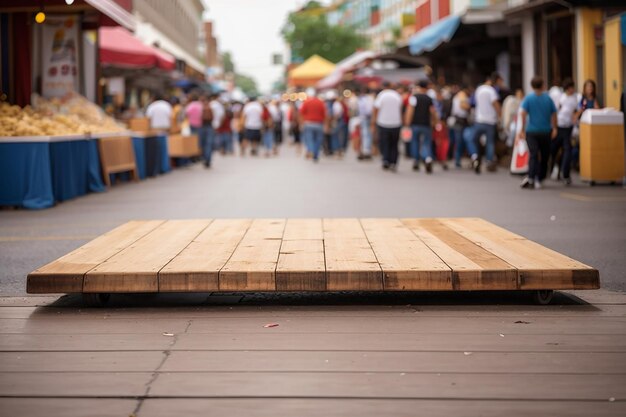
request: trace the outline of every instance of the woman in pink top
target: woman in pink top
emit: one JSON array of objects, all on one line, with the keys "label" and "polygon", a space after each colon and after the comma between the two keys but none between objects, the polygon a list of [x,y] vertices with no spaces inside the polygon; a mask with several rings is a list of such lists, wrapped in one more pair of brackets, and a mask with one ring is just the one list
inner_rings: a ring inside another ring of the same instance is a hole
[{"label": "woman in pink top", "polygon": [[[198,137],[199,146],[204,155],[209,133],[207,127],[203,125],[203,119],[202,121],[204,104],[199,98],[197,94],[190,94],[189,103],[185,108],[185,113],[190,125],[191,132]],[[192,160],[196,160],[199,158],[192,158]]]},{"label": "woman in pink top", "polygon": [[189,122],[192,129],[198,129],[202,127],[202,115],[203,105],[198,99],[197,95],[194,94],[190,96],[190,100],[189,104],[185,107],[185,112]]}]

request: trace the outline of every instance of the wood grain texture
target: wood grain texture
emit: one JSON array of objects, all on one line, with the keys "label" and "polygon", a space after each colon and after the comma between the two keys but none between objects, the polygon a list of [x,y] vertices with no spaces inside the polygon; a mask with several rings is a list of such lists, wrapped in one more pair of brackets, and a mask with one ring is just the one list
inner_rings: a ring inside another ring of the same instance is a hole
[{"label": "wood grain texture", "polygon": [[485,289],[502,290],[513,290],[518,288],[518,273],[517,269],[496,256],[492,253],[461,235],[437,219],[404,219],[403,223],[447,264],[452,270],[452,285],[454,290],[481,290]]},{"label": "wood grain texture", "polygon": [[324,250],[324,242],[321,240],[283,240],[276,270],[276,287],[277,291],[322,291],[326,290],[326,272]]},{"label": "wood grain texture", "polygon": [[132,221],[124,224],[102,235],[64,256],[30,273],[27,278],[27,293],[71,293],[83,291],[83,276],[92,269],[129,246],[165,222],[158,220],[152,221]]},{"label": "wood grain texture", "polygon": [[390,219],[247,219],[148,221],[129,222],[28,275],[27,290],[32,293],[87,292],[158,292],[265,291],[339,291],[481,290],[599,289],[599,275],[596,269],[478,218]]},{"label": "wood grain texture", "polygon": [[319,240],[323,240],[323,230],[322,219],[316,218],[318,219],[288,219],[286,225],[284,233],[283,240],[311,240],[309,239]]},{"label": "wood grain texture", "polygon": [[253,221],[243,238],[227,262],[219,273],[219,291],[276,291],[275,273],[282,241],[282,237],[286,223],[285,219],[258,219]]},{"label": "wood grain texture", "polygon": [[383,290],[383,285],[381,268],[358,219],[323,219],[327,288],[330,291],[353,290]]},{"label": "wood grain texture", "polygon": [[158,292],[158,272],[175,257],[203,230],[210,224],[211,220],[172,220],[164,223],[151,232],[133,244],[107,260],[87,273],[84,279],[83,292],[95,293],[108,292]]},{"label": "wood grain texture", "polygon": [[230,220],[218,219],[213,222],[159,272],[159,292],[206,292],[219,290],[219,272],[230,258],[237,246],[241,241],[253,220],[248,219],[236,220]]},{"label": "wood grain texture", "polygon": [[479,218],[459,218],[457,219],[441,219],[443,223],[477,245],[482,247],[519,270],[519,289],[527,290],[544,289],[595,289],[600,287],[598,270],[520,236],[494,225]]},{"label": "wood grain texture", "polygon": [[452,290],[451,271],[449,267],[427,246],[397,219],[362,219],[361,222],[366,235],[384,275],[384,290],[412,290],[416,289],[429,290]]}]

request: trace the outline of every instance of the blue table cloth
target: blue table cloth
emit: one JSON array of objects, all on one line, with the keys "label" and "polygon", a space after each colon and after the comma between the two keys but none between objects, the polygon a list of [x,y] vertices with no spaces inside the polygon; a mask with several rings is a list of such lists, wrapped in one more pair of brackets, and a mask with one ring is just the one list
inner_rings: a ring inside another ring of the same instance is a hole
[{"label": "blue table cloth", "polygon": [[0,143],[0,205],[20,206],[25,208],[36,209],[51,207],[57,201],[63,201],[89,193],[106,191],[101,176],[99,156],[96,141],[84,139],[79,140],[30,142],[18,142]]},{"label": "blue table cloth", "polygon": [[157,139],[159,147],[161,164],[160,169],[161,174],[169,172],[171,170],[168,146],[168,139],[167,135],[158,135]]},{"label": "blue table cloth", "polygon": [[140,179],[144,179],[150,177],[169,172],[171,170],[168,147],[167,135],[152,136],[140,137],[136,136],[132,137],[133,145],[135,152],[136,164]]},{"label": "blue table cloth", "polygon": [[31,209],[43,209],[54,205],[54,199],[50,163],[50,147],[48,142],[31,142],[13,143],[0,143],[0,206],[19,206]]},{"label": "blue table cloth", "polygon": [[144,143],[145,139],[141,137],[132,137],[133,146],[135,155],[136,165],[139,176],[142,180],[146,178],[146,164],[145,145]]}]

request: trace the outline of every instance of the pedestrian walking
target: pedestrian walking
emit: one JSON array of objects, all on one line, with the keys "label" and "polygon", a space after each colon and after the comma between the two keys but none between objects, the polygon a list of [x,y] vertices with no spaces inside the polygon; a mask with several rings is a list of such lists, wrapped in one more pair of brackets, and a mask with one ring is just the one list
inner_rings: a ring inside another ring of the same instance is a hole
[{"label": "pedestrian walking", "polygon": [[360,160],[369,160],[372,156],[372,132],[371,127],[372,115],[374,100],[367,88],[360,89],[357,105],[357,110],[360,123],[361,143],[360,152],[358,158]]},{"label": "pedestrian walking", "polygon": [[233,114],[230,105],[226,104],[224,107],[224,116],[220,125],[217,130],[217,134],[219,149],[223,155],[226,154],[233,154],[233,145],[232,120]]},{"label": "pedestrian walking", "polygon": [[337,94],[333,89],[327,93],[328,107],[328,125],[330,137],[330,154],[342,157],[344,150],[343,146],[346,139],[344,138],[346,125],[344,121],[344,108],[340,102]]},{"label": "pedestrian walking", "polygon": [[146,108],[146,115],[150,121],[151,128],[157,130],[165,130],[169,131],[171,127],[173,110],[172,105],[161,96],[159,94],[152,103]]},{"label": "pedestrian walking", "polygon": [[269,109],[269,103],[261,103],[263,109],[262,118],[263,125],[262,130],[262,135],[263,145],[265,149],[265,157],[269,157],[275,148],[274,137],[274,127],[272,115]]},{"label": "pedestrian walking", "polygon": [[[409,101],[413,94],[412,87],[403,85],[399,85],[397,92],[401,95],[402,99],[402,116],[403,120],[407,110],[409,106]],[[408,142],[403,142],[403,154],[406,159],[410,159],[413,158],[412,153],[412,146],[411,141],[406,141]]]},{"label": "pedestrian walking", "polygon": [[412,129],[411,152],[414,159],[413,170],[418,172],[421,160],[425,164],[426,172],[432,173],[433,156],[432,151],[432,139],[433,135],[432,130],[434,123],[438,122],[438,115],[433,100],[427,95],[428,81],[422,80],[418,82],[416,93],[410,97],[408,107],[404,117],[404,125]]},{"label": "pedestrian walking", "polygon": [[263,125],[263,117],[264,109],[262,105],[258,102],[256,97],[252,96],[242,109],[241,126],[243,126],[244,132],[241,143],[241,156],[245,156],[247,146],[250,145],[251,150],[250,152],[252,156],[256,156],[258,152],[258,148],[261,142]]},{"label": "pedestrian walking", "polygon": [[201,143],[205,168],[210,168],[211,165],[212,153],[215,141],[215,131],[213,126],[215,118],[211,104],[211,97],[206,95],[202,97],[202,116]]},{"label": "pedestrian walking", "polygon": [[319,160],[319,154],[324,138],[325,125],[327,120],[326,104],[316,96],[314,90],[310,90],[307,98],[303,103],[299,111],[299,126],[302,126],[304,139],[307,150],[307,158],[312,158],[315,163]]},{"label": "pedestrian walking", "polygon": [[219,95],[214,93],[209,96],[209,103],[211,110],[213,114],[212,131],[213,137],[214,135],[213,141],[214,145],[217,141],[216,136],[217,136],[217,132],[225,116],[225,110],[224,106],[219,99]]},{"label": "pedestrian walking", "polygon": [[589,79],[584,82],[583,87],[582,97],[579,104],[579,117],[586,109],[597,109],[601,108],[600,104],[597,98],[596,87],[595,81]]},{"label": "pedestrian walking", "polygon": [[287,111],[287,120],[289,124],[289,130],[293,138],[293,142],[296,147],[296,151],[298,155],[301,153],[301,145],[302,147],[301,134],[300,119],[298,107],[295,102],[290,102],[289,107]]},{"label": "pedestrian walking", "polygon": [[[497,125],[501,108],[499,95],[495,87],[502,85],[502,78],[498,73],[494,73],[475,91],[475,113],[474,136],[473,141],[477,144],[482,135],[486,135],[486,150],[487,170],[491,172],[496,171],[495,156],[495,142],[497,130]],[[480,174],[480,158],[475,166],[476,173]]]},{"label": "pedestrian walking", "polygon": [[204,150],[204,144],[205,132],[203,128],[203,104],[199,97],[196,93],[192,93],[189,97],[189,102],[186,106],[184,111],[190,127],[191,133],[197,136],[199,149]]},{"label": "pedestrian walking", "polygon": [[466,149],[470,156],[472,163],[472,168],[475,169],[478,162],[478,155],[473,135],[466,135],[466,131],[469,126],[469,120],[471,108],[469,92],[466,87],[462,87],[453,98],[452,102],[451,117],[453,118],[452,123],[454,131],[455,141],[454,153],[455,165],[457,168],[461,168],[461,159]]},{"label": "pedestrian walking", "polygon": [[398,92],[392,89],[390,82],[384,82],[382,91],[375,98],[372,119],[372,129],[376,128],[383,159],[382,167],[386,170],[396,171],[398,159],[398,144],[401,125],[402,127],[402,97]]},{"label": "pedestrian walking", "polygon": [[281,109],[277,100],[271,100],[268,106],[268,110],[270,114],[272,120],[272,124],[274,141],[274,154],[278,154],[279,148],[282,143],[283,139],[283,113]]},{"label": "pedestrian walking", "polygon": [[530,153],[528,176],[521,183],[521,188],[533,188],[538,189],[542,187],[542,182],[546,176],[548,160],[550,153],[550,143],[557,135],[557,117],[556,108],[551,98],[544,90],[544,82],[541,77],[535,76],[531,81],[531,85],[533,92],[526,96],[521,105],[521,128],[518,134],[518,140],[525,137]]},{"label": "pedestrian walking", "polygon": [[562,150],[560,172],[565,185],[571,185],[571,180],[570,175],[572,146],[571,139],[574,125],[577,118],[577,110],[578,102],[576,94],[574,82],[570,77],[563,82],[563,94],[559,97],[557,119],[557,136],[551,143],[551,158],[554,168],[558,173],[559,165],[557,161],[557,156],[560,150]]}]

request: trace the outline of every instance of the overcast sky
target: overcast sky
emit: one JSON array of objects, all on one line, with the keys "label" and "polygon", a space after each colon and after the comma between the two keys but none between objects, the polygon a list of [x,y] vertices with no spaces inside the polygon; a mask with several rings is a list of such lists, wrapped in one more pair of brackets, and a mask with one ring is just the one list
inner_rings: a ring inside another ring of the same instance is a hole
[{"label": "overcast sky", "polygon": [[214,30],[217,37],[220,52],[231,51],[237,71],[255,78],[262,93],[269,92],[274,81],[278,80],[283,70],[283,66],[271,66],[271,57],[274,52],[284,54],[285,48],[280,32],[289,12],[295,10],[305,4],[307,0],[203,0],[208,10],[207,17],[214,22]]}]

